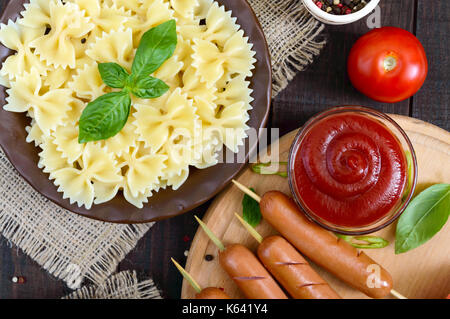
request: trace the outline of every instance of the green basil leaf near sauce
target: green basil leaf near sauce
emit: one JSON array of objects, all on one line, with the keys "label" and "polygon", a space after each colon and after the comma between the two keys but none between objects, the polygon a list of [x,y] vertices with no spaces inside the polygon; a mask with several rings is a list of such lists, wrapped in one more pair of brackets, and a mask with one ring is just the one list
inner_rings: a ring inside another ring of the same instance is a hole
[{"label": "green basil leaf near sauce", "polygon": [[396,254],[404,253],[423,244],[433,237],[444,226],[448,219],[450,212],[450,184],[437,184],[428,188],[415,197],[410,203],[399,219],[397,226],[396,235],[395,250]]},{"label": "green basil leaf near sauce", "polygon": [[131,100],[129,92],[125,90],[125,91],[109,93],[101,96],[86,106],[80,118],[79,127],[79,143],[84,143],[92,141],[97,141],[107,139],[117,134],[125,126],[130,112]]},{"label": "green basil leaf near sauce", "polygon": [[[249,196],[250,195],[245,194],[242,202],[243,210],[243,219],[249,224],[253,227],[255,227],[261,222],[262,216],[260,209],[259,203],[254,199]],[[256,191],[252,188],[249,188],[254,192]]]},{"label": "green basil leaf near sauce", "polygon": [[129,74],[123,67],[116,63],[99,63],[98,67],[101,77],[104,83],[110,87],[115,88],[124,88],[126,84]]},{"label": "green basil leaf near sauce", "polygon": [[149,76],[142,76],[134,81],[131,87],[131,92],[137,97],[144,99],[148,99],[157,98],[161,96],[166,93],[169,89],[168,85],[162,81],[156,78]]},{"label": "green basil leaf near sauce", "polygon": [[170,20],[151,29],[144,34],[141,40],[134,59],[132,67],[132,73],[136,79],[143,76],[147,76],[155,71],[168,59],[172,56],[175,50],[177,43],[176,24],[175,20]]}]

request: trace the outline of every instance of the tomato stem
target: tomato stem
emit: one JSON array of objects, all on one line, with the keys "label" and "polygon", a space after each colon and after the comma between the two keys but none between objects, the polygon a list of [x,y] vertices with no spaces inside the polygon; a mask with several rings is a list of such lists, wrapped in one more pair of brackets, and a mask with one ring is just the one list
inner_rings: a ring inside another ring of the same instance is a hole
[{"label": "tomato stem", "polygon": [[388,72],[393,70],[396,68],[397,64],[397,59],[396,57],[392,55],[389,55],[384,59],[383,64],[384,70]]}]

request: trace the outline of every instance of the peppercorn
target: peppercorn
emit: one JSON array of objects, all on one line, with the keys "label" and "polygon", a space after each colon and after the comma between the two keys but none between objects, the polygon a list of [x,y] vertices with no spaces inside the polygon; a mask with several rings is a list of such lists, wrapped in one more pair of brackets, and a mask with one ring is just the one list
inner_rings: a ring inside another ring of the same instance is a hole
[{"label": "peppercorn", "polygon": [[20,284],[24,284],[26,281],[25,277],[21,276],[15,276],[12,278],[12,282],[15,283]]},{"label": "peppercorn", "polygon": [[350,14],[358,11],[365,7],[370,0],[317,0],[313,0],[314,2],[321,10],[331,14],[339,15]]}]

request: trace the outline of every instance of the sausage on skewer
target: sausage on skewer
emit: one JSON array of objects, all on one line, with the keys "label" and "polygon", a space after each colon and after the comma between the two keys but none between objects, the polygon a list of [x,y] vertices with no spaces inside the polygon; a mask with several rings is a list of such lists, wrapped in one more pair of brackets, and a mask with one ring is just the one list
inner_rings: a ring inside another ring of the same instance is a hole
[{"label": "sausage on skewer", "polygon": [[264,265],[277,280],[288,292],[293,298],[300,299],[340,299],[341,297],[330,287],[326,281],[319,276],[316,272],[294,247],[281,236],[271,236],[264,239],[257,231],[237,214],[235,215],[239,220],[250,233],[260,244],[257,251],[258,256]]},{"label": "sausage on skewer", "polygon": [[390,274],[381,266],[363,252],[359,251],[348,243],[338,238],[330,232],[322,228],[305,217],[290,197],[278,191],[266,192],[262,198],[241,184],[233,180],[233,183],[260,203],[261,212],[265,220],[277,230],[294,246],[313,261],[351,286],[373,298],[383,298],[390,294],[402,299],[406,298],[392,289],[393,283]]},{"label": "sausage on skewer", "polygon": [[222,267],[234,281],[246,297],[250,299],[287,299],[287,296],[251,251],[243,245],[237,244],[233,244],[226,247],[223,244],[199,218],[195,216],[200,225],[209,237],[216,245],[219,249],[219,262]]},{"label": "sausage on skewer", "polygon": [[197,297],[194,299],[231,299],[225,292],[218,288],[214,287],[210,287],[202,289],[201,288],[200,286],[185,269],[172,258],[171,259],[172,261],[177,268],[183,276],[190,284],[197,293],[195,297]]}]

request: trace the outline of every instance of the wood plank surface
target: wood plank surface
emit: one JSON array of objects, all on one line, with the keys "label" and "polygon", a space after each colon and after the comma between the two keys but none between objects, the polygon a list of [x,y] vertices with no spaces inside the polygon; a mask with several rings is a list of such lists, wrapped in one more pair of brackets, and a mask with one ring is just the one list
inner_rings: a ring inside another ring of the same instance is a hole
[{"label": "wood plank surface", "polygon": [[[300,73],[274,101],[269,127],[280,127],[282,135],[301,125],[313,114],[331,106],[342,104],[357,104],[371,106],[386,112],[409,115],[431,122],[450,131],[449,80],[449,45],[448,41],[450,9],[450,1],[408,0],[382,0],[380,4],[381,10],[381,25],[401,27],[411,31],[415,31],[425,48],[430,62],[430,74],[422,90],[411,100],[395,104],[382,104],[370,100],[352,88],[345,71],[345,61],[351,47],[358,37],[368,31],[365,19],[351,25],[327,27],[328,44],[316,61],[305,71]],[[136,269],[140,278],[153,277],[166,298],[180,298],[182,280],[170,262],[171,255],[183,264],[187,261],[184,253],[192,242],[183,240],[185,235],[192,239],[198,227],[192,220],[193,213],[203,217],[209,202],[191,212],[169,220],[158,222],[145,236],[119,266],[118,271],[126,269]],[[34,262],[15,247],[11,247],[4,238],[0,236],[0,298],[58,298],[70,292],[62,282],[49,275]],[[16,275],[26,276],[26,284],[13,284],[10,279]],[[1,11],[9,0],[0,0]]]}]

